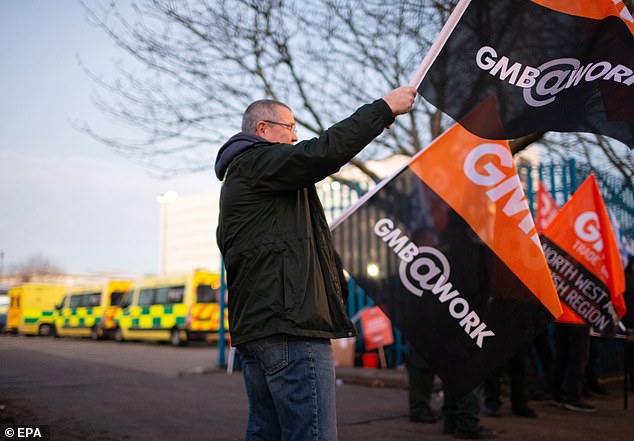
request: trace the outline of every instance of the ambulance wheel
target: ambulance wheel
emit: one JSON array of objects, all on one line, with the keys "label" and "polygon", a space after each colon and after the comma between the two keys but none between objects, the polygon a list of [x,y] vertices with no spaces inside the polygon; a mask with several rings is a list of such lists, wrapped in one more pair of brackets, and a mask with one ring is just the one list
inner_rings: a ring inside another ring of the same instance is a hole
[{"label": "ambulance wheel", "polygon": [[125,339],[121,330],[121,328],[116,328],[114,336],[115,341],[120,342],[120,343],[125,342]]},{"label": "ambulance wheel", "polygon": [[184,341],[181,337],[181,333],[179,329],[175,328],[171,331],[170,341],[171,345],[177,347],[182,346],[184,345]]},{"label": "ambulance wheel", "polygon": [[101,339],[100,332],[99,334],[99,330],[96,326],[92,328],[91,329],[90,336],[91,340],[96,341]]},{"label": "ambulance wheel", "polygon": [[48,336],[52,335],[52,329],[51,325],[47,324],[43,324],[39,327],[38,334],[38,335],[43,336]]}]

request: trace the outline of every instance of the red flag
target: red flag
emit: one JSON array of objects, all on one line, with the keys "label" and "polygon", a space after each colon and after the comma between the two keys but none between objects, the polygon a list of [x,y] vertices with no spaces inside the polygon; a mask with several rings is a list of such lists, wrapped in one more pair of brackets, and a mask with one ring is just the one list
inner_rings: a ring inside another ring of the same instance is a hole
[{"label": "red flag", "polygon": [[[456,8],[462,15],[459,21],[450,20],[455,27],[444,44],[435,45],[430,53],[436,53],[437,46],[443,46],[417,89],[427,100],[479,136],[491,139],[513,139],[535,132],[547,131],[596,133],[613,137],[634,148],[634,21],[621,0],[471,0],[466,9],[463,0]],[[487,110],[484,121],[472,121],[465,116],[485,102]]]},{"label": "red flag", "polygon": [[544,232],[542,238],[544,249],[564,310],[558,321],[566,323],[588,323],[599,333],[608,335],[614,332],[619,317],[623,316],[626,310],[623,295],[625,288],[625,279],[618,248],[606,208],[594,175],[590,175],[569,200]]},{"label": "red flag", "polygon": [[559,209],[554,199],[549,191],[545,187],[542,181],[539,179],[535,215],[535,223],[538,232],[543,232],[557,214]]},{"label": "red flag", "polygon": [[333,240],[347,271],[425,358],[449,388],[457,394],[468,392],[523,345],[530,341],[561,313],[561,308],[507,142],[481,139],[456,124],[394,176],[382,182],[342,219],[337,220],[333,232]]}]

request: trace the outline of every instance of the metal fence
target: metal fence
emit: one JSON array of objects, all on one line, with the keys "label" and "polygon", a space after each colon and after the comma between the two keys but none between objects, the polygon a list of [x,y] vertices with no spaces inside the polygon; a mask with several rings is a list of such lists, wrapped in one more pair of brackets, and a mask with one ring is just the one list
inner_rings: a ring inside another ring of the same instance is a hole
[{"label": "metal fence", "polygon": [[537,185],[536,178],[542,181],[560,207],[569,199],[574,192],[589,175],[593,172],[597,180],[604,200],[608,209],[618,222],[623,233],[630,238],[634,238],[634,194],[632,185],[623,178],[610,173],[594,170],[586,164],[578,164],[573,158],[565,162],[557,163],[541,164],[537,166],[519,166],[518,171],[530,206],[534,211]]}]

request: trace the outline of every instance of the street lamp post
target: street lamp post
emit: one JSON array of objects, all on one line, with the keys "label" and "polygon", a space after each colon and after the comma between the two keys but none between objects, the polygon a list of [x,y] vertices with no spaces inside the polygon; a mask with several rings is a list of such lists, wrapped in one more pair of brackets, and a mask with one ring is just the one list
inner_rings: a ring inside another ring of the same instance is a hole
[{"label": "street lamp post", "polygon": [[160,215],[160,238],[159,261],[160,273],[163,275],[167,273],[167,242],[168,220],[168,204],[174,201],[178,198],[178,193],[174,191],[168,191],[161,194],[156,197],[157,202],[159,202],[161,208]]}]

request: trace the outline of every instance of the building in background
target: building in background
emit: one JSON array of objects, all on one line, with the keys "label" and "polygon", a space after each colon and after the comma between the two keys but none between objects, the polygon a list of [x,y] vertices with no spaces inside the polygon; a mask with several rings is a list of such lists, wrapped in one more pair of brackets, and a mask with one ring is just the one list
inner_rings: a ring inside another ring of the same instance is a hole
[{"label": "building in background", "polygon": [[216,232],[219,208],[218,209],[219,191],[209,191],[188,195],[178,195],[174,192],[166,192],[157,197],[160,207],[160,232],[159,269],[160,275],[177,274],[183,274],[196,269],[204,269],[214,272],[220,272],[221,258],[216,242]]}]

